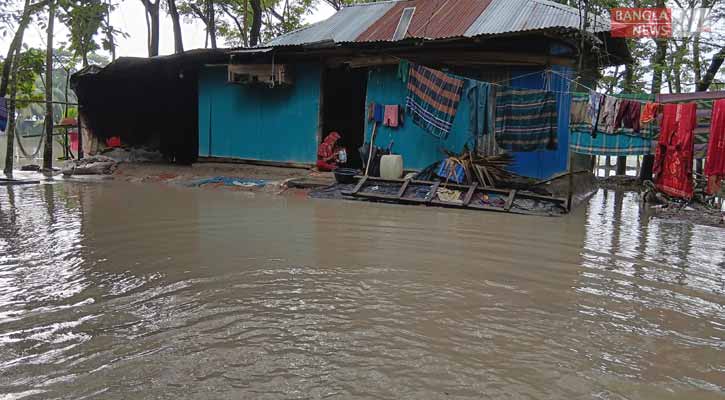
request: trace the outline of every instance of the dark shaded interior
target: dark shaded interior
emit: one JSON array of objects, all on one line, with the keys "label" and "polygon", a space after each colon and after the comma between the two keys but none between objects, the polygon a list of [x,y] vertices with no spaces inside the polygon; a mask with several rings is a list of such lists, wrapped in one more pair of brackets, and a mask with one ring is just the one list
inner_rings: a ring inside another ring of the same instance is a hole
[{"label": "dark shaded interior", "polygon": [[351,168],[362,168],[362,162],[358,150],[364,142],[364,137],[366,106],[367,68],[350,69],[345,67],[327,69],[325,77],[323,91],[323,138],[333,131],[340,133],[341,138],[338,144],[346,148],[348,156],[348,162],[345,166]]},{"label": "dark shaded interior", "polygon": [[87,68],[74,75],[71,82],[79,100],[85,121],[95,136],[102,140],[116,136],[120,137],[123,144],[134,146],[147,146],[161,151],[169,161],[188,165],[196,160],[198,153],[198,71],[206,63],[225,62],[227,58],[223,51],[213,50],[201,50],[170,56],[150,58],[121,58],[103,69]]}]

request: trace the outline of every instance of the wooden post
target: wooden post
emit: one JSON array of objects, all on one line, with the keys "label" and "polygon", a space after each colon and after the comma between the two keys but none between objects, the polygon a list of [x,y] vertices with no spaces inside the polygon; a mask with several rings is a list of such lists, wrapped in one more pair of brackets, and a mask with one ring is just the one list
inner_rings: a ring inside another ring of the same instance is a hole
[{"label": "wooden post", "polygon": [[[568,152],[568,183],[567,204],[567,208],[570,212],[573,208],[574,186],[574,181],[573,164],[574,162],[573,153],[569,147]],[[515,194],[515,191],[511,192]],[[510,200],[513,201],[513,198]]]},{"label": "wooden post", "polygon": [[52,79],[53,71],[53,30],[55,14],[55,1],[51,0],[49,4],[49,9],[47,30],[46,69],[45,95],[46,97],[45,130],[45,145],[43,155],[43,169],[47,171],[52,171],[53,155],[53,103],[52,99],[53,91]]},{"label": "wooden post", "polygon": [[636,176],[638,176],[640,175],[641,167],[641,160],[640,156],[637,156],[636,159]]},{"label": "wooden post", "polygon": [[627,156],[618,156],[616,159],[616,169],[615,174],[618,175],[626,175],[627,167]]}]

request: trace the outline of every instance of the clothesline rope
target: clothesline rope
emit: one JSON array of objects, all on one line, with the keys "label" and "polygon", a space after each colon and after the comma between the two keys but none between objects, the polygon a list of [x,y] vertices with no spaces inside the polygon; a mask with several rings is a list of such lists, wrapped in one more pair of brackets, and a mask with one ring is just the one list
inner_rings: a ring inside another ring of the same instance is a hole
[{"label": "clothesline rope", "polygon": [[[565,75],[551,69],[548,70],[548,71],[555,74],[568,81],[584,88],[590,91],[595,92],[597,91],[576,81],[571,79]],[[570,92],[573,93],[580,93],[578,92]]]},{"label": "clothesline rope", "polygon": [[[598,91],[576,81],[561,73],[549,68],[542,71],[538,71],[512,77],[507,79],[496,81],[486,81],[464,77],[459,77],[462,78],[469,79],[499,87],[507,87],[507,85],[501,84],[507,82],[538,74],[545,74],[552,73],[557,75],[567,81],[590,91],[599,93]],[[600,93],[602,95],[618,98],[623,98],[627,100],[640,102],[642,103],[653,102],[654,100],[635,99],[620,97],[624,93],[614,94]],[[549,92],[566,95],[587,93],[579,91],[565,91],[547,90]],[[392,58],[402,61],[410,62],[411,61],[394,56]],[[654,96],[653,94],[648,94],[644,93],[641,95]],[[545,86],[550,82],[545,82]]]},{"label": "clothesline rope", "polygon": [[[552,69],[548,68],[542,71],[537,71],[516,76],[502,80],[496,81],[484,81],[473,79],[483,83],[485,83],[499,87],[508,87],[502,83],[510,82],[514,80],[523,78],[539,74],[546,76],[545,74],[553,73],[568,81],[584,88],[588,90],[596,92],[596,90],[575,81],[571,79],[565,75]],[[571,91],[557,91],[547,90],[554,93],[563,94],[574,94],[581,93],[583,92]],[[410,62],[411,61],[394,56],[392,57],[398,60]]]},{"label": "clothesline rope", "polygon": [[501,85],[501,83],[506,82],[510,82],[516,79],[520,79],[526,77],[539,74],[543,74],[547,71],[537,71],[535,72],[529,73],[522,75],[515,76],[515,77],[502,80],[494,82],[484,82],[497,86],[504,86],[506,85]]}]

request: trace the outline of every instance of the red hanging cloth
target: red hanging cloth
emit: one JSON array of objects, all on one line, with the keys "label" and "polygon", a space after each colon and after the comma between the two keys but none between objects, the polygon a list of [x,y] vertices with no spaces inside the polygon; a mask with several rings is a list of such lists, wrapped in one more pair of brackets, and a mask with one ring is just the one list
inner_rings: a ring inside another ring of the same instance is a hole
[{"label": "red hanging cloth", "polygon": [[667,146],[677,129],[676,119],[677,111],[677,104],[665,104],[662,108],[662,118],[660,124],[660,134],[655,155],[655,162],[653,168],[653,173],[657,178],[662,171],[664,159],[667,152]]},{"label": "red hanging cloth", "polygon": [[656,184],[657,188],[670,196],[691,199],[693,195],[693,178],[692,173],[694,149],[694,130],[696,126],[696,103],[665,105],[664,109],[659,142],[655,160]]},{"label": "red hanging cloth", "polygon": [[710,134],[705,168],[704,172],[708,179],[707,193],[711,195],[720,191],[720,183],[725,177],[725,99],[714,101],[712,113]]}]

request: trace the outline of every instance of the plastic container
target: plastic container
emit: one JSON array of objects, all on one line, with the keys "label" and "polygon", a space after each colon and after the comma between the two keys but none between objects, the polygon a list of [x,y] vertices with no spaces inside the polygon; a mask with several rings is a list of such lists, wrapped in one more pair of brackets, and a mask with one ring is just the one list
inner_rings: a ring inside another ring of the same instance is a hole
[{"label": "plastic container", "polygon": [[387,179],[400,179],[403,174],[403,159],[401,155],[383,155],[381,159],[380,168],[380,177]]}]

